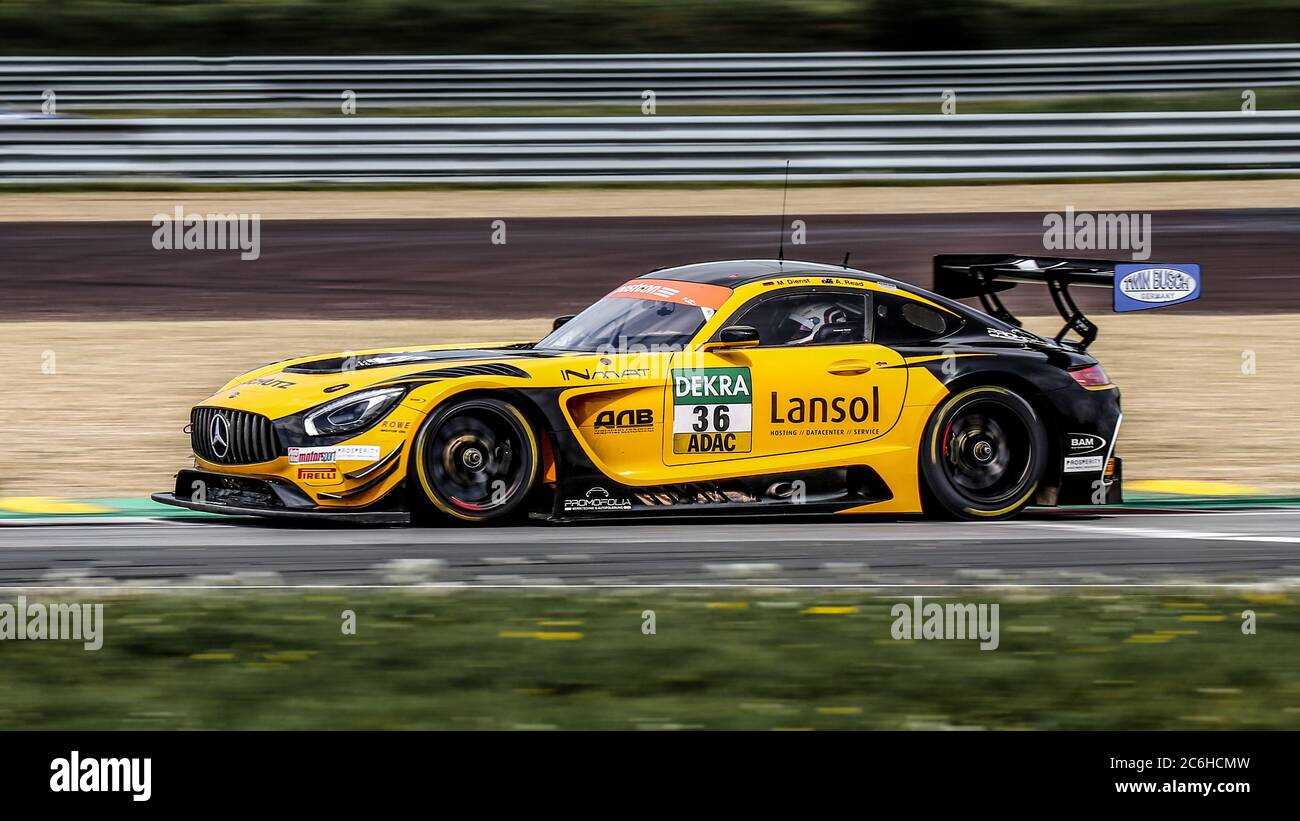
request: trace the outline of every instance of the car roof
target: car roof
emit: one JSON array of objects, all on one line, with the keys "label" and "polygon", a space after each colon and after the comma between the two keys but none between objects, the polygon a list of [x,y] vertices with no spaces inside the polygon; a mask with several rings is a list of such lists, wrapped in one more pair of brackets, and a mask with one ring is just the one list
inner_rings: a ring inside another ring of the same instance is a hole
[{"label": "car roof", "polygon": [[854,278],[868,281],[897,283],[891,278],[847,267],[822,263],[791,260],[752,260],[727,260],[699,263],[655,270],[642,276],[647,279],[666,279],[723,286],[733,288],[753,282],[776,277],[805,276],[830,276]]}]

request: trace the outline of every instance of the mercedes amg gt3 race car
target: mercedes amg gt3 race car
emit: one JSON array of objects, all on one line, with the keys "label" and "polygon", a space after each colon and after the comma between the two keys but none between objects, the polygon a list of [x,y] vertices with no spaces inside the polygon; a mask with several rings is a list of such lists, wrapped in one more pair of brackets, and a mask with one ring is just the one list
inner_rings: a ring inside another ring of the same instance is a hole
[{"label": "mercedes amg gt3 race car", "polygon": [[[845,266],[774,260],[721,261],[660,270],[623,284],[576,316],[561,317],[541,341],[375,350],[285,360],[239,376],[192,410],[189,427],[195,466],[177,473],[174,492],[154,494],[154,500],[202,511],[375,522],[498,522],[527,514],[556,521],[672,513],[926,513],[976,519],[1008,518],[1028,505],[1114,504],[1121,499],[1121,463],[1113,454],[1121,417],[1119,392],[1086,349],[1097,333],[1070,298],[1070,285],[1114,287],[1114,262],[1028,256],[936,256],[934,292]],[[997,293],[1023,282],[1046,284],[1066,324],[1054,340],[1027,332],[1003,306]],[[955,300],[979,297],[983,312]]]}]

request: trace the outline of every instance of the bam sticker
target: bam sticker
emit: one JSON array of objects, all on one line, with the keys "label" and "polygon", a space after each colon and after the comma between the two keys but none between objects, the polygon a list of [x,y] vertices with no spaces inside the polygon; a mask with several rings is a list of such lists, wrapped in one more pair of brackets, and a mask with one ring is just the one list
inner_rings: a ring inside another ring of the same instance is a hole
[{"label": "bam sticker", "polygon": [[673,396],[673,452],[678,454],[749,453],[752,445],[752,388],[749,369],[741,367],[677,369],[672,370]]}]

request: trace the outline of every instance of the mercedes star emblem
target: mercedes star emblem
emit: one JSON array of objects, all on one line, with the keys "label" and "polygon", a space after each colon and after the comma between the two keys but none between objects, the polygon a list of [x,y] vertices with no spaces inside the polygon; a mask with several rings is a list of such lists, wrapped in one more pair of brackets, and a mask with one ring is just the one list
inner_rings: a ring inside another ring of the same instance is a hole
[{"label": "mercedes star emblem", "polygon": [[214,454],[219,458],[225,458],[229,451],[229,422],[223,414],[217,413],[212,419],[210,426],[210,441]]}]

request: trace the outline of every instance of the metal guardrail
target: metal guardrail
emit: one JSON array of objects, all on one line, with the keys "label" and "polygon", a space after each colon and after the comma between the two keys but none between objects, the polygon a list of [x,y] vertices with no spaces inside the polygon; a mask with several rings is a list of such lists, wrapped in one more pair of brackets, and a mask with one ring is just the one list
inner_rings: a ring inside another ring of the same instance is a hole
[{"label": "metal guardrail", "polygon": [[1280,175],[1300,173],[1300,112],[1226,112],[768,117],[693,117],[379,118],[338,116],[329,118],[0,119],[0,183],[119,181],[208,182],[433,182],[437,183],[746,182],[780,181],[788,158],[793,181],[873,181],[1149,177],[1180,175]]},{"label": "metal guardrail", "polygon": [[46,89],[56,92],[59,111],[172,110],[339,109],[343,90],[356,92],[359,109],[501,106],[622,105],[638,111],[644,90],[652,90],[663,105],[776,104],[846,104],[879,102],[936,101],[945,89],[972,98],[1192,91],[1226,88],[1254,89],[1300,84],[1300,44],[1140,48],[848,53],[635,55],[152,58],[0,57],[0,105],[24,111],[38,111]]}]

